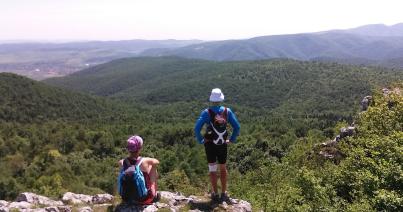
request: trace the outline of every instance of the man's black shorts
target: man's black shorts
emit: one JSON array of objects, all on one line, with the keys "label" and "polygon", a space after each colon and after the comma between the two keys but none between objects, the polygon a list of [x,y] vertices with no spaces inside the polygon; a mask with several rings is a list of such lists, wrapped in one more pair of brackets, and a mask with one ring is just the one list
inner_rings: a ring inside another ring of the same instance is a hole
[{"label": "man's black shorts", "polygon": [[215,163],[218,161],[219,164],[225,164],[227,159],[227,144],[217,145],[212,142],[208,142],[204,144],[208,163]]}]

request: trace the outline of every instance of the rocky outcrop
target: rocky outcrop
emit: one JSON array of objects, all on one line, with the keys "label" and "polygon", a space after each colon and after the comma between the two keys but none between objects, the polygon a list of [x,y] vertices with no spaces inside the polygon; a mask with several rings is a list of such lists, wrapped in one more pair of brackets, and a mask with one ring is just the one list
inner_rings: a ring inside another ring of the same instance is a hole
[{"label": "rocky outcrop", "polygon": [[142,206],[128,205],[123,203],[117,206],[115,210],[117,212],[133,212],[137,211],[152,212],[160,210],[179,211],[191,211],[195,212],[200,211],[226,211],[247,212],[252,211],[251,204],[243,200],[234,199],[224,202],[212,202],[208,196],[209,195],[201,196],[189,196],[187,197],[178,193],[174,193],[170,192],[162,191],[161,196],[162,201],[148,206]]},{"label": "rocky outcrop", "polygon": [[27,202],[34,205],[39,205],[54,206],[58,206],[63,205],[63,202],[53,200],[47,197],[35,194],[34,193],[24,192],[17,196],[16,201],[19,202]]},{"label": "rocky outcrop", "polygon": [[80,194],[76,194],[71,192],[68,192],[64,194],[62,198],[63,203],[68,204],[78,205],[79,204],[92,204],[92,201],[93,197],[89,195]]},{"label": "rocky outcrop", "polygon": [[0,201],[0,212],[3,212],[8,211],[8,207],[9,203],[7,201],[1,200]]},{"label": "rocky outcrop", "polygon": [[[337,145],[342,139],[347,137],[354,136],[357,132],[357,128],[354,123],[350,126],[341,128],[339,134],[332,140],[330,140],[315,146],[314,151],[315,152],[324,158],[329,159],[339,159],[343,157],[343,154],[338,150]],[[382,88],[382,94],[387,100],[388,108],[391,109],[395,104],[394,100],[389,99],[390,95],[401,95],[401,91],[400,88],[395,88],[391,89],[387,88]],[[362,113],[365,113],[369,107],[374,105],[373,98],[372,96],[365,96],[361,102],[361,109]]]},{"label": "rocky outcrop", "polygon": [[342,139],[348,137],[353,136],[356,134],[356,130],[355,126],[347,126],[349,127],[344,127],[340,129],[340,133],[332,140],[330,140],[320,144],[321,145],[316,146],[316,149],[318,149],[318,154],[323,157],[327,159],[337,159],[337,160],[343,157],[343,154],[337,149],[337,145],[341,140]]},{"label": "rocky outcrop", "polygon": [[225,202],[212,202],[207,194],[204,196],[185,196],[179,193],[161,191],[161,201],[148,206],[121,204],[117,205],[113,205],[114,197],[109,194],[98,194],[93,196],[68,192],[64,194],[61,201],[57,200],[53,200],[47,197],[27,192],[22,193],[17,197],[15,202],[8,202],[0,199],[0,212],[18,211],[29,212],[69,212],[76,211],[81,212],[104,211],[129,212],[144,211],[144,212],[165,211],[226,211],[247,212],[252,211],[251,204],[243,200],[231,199]]},{"label": "rocky outcrop", "polygon": [[92,197],[92,203],[95,204],[105,204],[113,202],[114,198],[112,195],[108,194],[96,194],[96,195]]},{"label": "rocky outcrop", "polygon": [[7,208],[10,210],[14,209],[15,211],[15,209],[20,210],[29,209],[33,207],[34,205],[30,203],[26,202],[22,201],[24,202],[11,202],[8,206]]},{"label": "rocky outcrop", "polygon": [[[31,212],[62,212],[81,211],[83,212],[92,211],[92,207],[96,207],[99,206],[103,208],[106,208],[112,205],[114,198],[111,194],[98,194],[93,196],[68,192],[64,194],[62,200],[53,200],[47,197],[28,192],[24,192],[17,196],[15,202],[8,202],[0,199],[0,212],[18,211]],[[79,208],[77,207],[82,206]]]},{"label": "rocky outcrop", "polygon": [[361,111],[366,111],[371,104],[372,102],[372,96],[366,96],[362,99],[361,104]]}]

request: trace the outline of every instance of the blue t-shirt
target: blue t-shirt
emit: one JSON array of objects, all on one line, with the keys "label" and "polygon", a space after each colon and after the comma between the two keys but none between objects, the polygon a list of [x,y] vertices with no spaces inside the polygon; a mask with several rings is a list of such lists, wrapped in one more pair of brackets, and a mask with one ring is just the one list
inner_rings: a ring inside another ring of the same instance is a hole
[{"label": "blue t-shirt", "polygon": [[[196,122],[195,127],[194,129],[197,140],[200,144],[204,144],[204,139],[200,131],[201,131],[202,128],[204,124],[210,124],[210,116],[208,110],[209,109],[211,109],[214,113],[218,114],[223,112],[225,108],[224,106],[211,106],[207,109],[203,110],[200,116]],[[235,143],[240,130],[240,125],[235,115],[231,110],[230,108],[227,108],[228,116],[228,121],[231,125],[233,129],[233,132],[230,138],[230,142]]]}]

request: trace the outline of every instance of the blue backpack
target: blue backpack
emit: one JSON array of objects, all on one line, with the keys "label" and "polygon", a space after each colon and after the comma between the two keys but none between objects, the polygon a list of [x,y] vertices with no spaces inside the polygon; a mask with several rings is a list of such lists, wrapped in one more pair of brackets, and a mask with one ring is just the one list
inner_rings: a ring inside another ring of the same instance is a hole
[{"label": "blue backpack", "polygon": [[143,158],[141,158],[139,162],[132,165],[129,159],[127,158],[123,161],[123,166],[120,172],[118,178],[118,191],[121,196],[123,201],[128,202],[138,202],[143,200],[147,197],[149,190],[143,173],[140,168]]}]

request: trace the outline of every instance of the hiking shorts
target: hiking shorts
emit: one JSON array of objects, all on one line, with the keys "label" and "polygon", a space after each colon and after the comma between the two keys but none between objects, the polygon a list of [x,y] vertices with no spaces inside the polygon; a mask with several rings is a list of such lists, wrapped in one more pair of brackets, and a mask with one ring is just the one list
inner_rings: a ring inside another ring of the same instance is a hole
[{"label": "hiking shorts", "polygon": [[204,144],[208,163],[215,163],[218,161],[219,164],[225,164],[227,160],[227,144],[217,145],[212,142],[208,142]]}]

